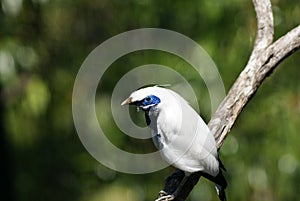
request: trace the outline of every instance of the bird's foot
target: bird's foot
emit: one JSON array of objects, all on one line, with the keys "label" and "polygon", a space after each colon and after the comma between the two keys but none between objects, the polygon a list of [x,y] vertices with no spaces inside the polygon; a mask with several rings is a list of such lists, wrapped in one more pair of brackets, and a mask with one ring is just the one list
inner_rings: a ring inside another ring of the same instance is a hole
[{"label": "bird's foot", "polygon": [[160,197],[155,200],[156,201],[169,201],[174,200],[175,197],[172,195],[167,195]]},{"label": "bird's foot", "polygon": [[159,193],[159,197],[154,201],[169,201],[174,200],[175,196],[174,198],[174,195],[168,195],[165,191],[161,190]]}]

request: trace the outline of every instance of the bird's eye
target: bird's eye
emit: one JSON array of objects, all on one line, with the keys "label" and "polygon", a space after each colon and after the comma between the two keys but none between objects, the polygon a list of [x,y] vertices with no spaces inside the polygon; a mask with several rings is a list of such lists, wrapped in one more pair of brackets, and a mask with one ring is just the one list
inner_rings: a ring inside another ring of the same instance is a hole
[{"label": "bird's eye", "polygon": [[153,95],[150,95],[146,97],[141,101],[141,105],[144,107],[148,107],[149,108],[148,106],[152,107],[154,105],[158,105],[156,104],[160,103],[160,99],[157,97]]}]

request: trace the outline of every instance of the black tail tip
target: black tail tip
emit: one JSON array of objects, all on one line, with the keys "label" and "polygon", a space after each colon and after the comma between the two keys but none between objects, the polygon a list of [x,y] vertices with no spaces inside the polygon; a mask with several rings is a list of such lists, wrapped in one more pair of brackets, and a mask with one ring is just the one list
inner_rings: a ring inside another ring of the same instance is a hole
[{"label": "black tail tip", "polygon": [[223,174],[222,173],[221,168],[219,172],[219,173],[216,178],[216,181],[218,182],[215,183],[217,192],[220,200],[222,201],[226,201],[227,200],[226,197],[225,190],[227,186],[227,183],[225,178]]},{"label": "black tail tip", "polygon": [[221,201],[226,201],[227,199],[226,200],[225,188],[217,184],[216,184],[215,188],[216,188],[217,193],[220,200]]},{"label": "black tail tip", "polygon": [[226,197],[225,191],[223,188],[219,193],[218,195],[220,200],[221,201],[226,201],[227,200]]}]

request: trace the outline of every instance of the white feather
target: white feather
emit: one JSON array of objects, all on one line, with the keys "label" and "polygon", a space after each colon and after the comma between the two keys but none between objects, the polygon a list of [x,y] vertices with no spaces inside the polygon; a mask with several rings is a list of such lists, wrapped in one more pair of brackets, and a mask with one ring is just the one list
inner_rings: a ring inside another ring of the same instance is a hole
[{"label": "white feather", "polygon": [[155,106],[151,107],[149,114],[151,121],[150,127],[154,138],[154,142],[159,149],[162,156],[166,161],[178,168],[186,172],[193,173],[191,172],[203,171],[215,177],[219,171],[219,165],[215,140],[212,134],[206,124],[194,109],[178,94],[168,89],[155,86],[156,87],[150,87],[144,88],[132,93],[130,97],[133,102],[136,101],[141,100],[149,95],[154,95],[160,98],[161,102]]}]

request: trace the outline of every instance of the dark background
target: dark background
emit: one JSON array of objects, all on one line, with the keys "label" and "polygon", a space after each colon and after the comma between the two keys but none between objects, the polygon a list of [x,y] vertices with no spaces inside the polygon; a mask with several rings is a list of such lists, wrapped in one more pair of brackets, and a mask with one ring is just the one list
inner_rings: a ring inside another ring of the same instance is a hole
[{"label": "dark background", "polygon": [[[0,109],[1,121],[0,134],[1,173],[0,199],[24,201],[40,200],[49,201],[59,200],[88,201],[103,201],[126,200],[131,201],[152,200],[163,185],[163,179],[172,171],[171,167],[154,173],[141,175],[132,175],[116,172],[101,165],[86,151],[79,139],[73,124],[71,103],[73,84],[77,73],[82,63],[89,53],[100,44],[114,35],[133,29],[151,27],[169,29],[183,34],[198,42],[208,53],[218,67],[227,91],[248,61],[254,41],[256,29],[255,14],[250,0],[205,1],[137,0],[102,0],[98,1],[66,0],[2,0],[0,12],[0,78],[1,100]],[[221,150],[220,155],[228,171],[225,176],[229,184],[227,192],[228,200],[299,200],[300,178],[300,155],[299,146],[300,114],[299,51],[280,64],[279,68],[266,80],[239,117]],[[116,61],[105,75],[99,90],[106,95],[99,104],[99,119],[108,115],[104,123],[106,128],[110,128],[110,138],[113,143],[122,148],[134,152],[140,152],[141,147],[133,140],[122,135],[114,123],[107,105],[114,86],[120,77],[135,66],[151,63],[158,63],[172,67],[184,75],[198,93],[202,115],[207,122],[210,117],[209,100],[206,92],[200,93],[205,87],[199,77],[181,60],[165,53],[152,51],[143,51],[127,55]],[[300,23],[300,5],[298,0],[273,0],[273,6],[276,39]],[[218,200],[213,185],[202,178],[191,194],[188,200]]]}]

